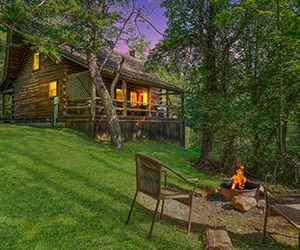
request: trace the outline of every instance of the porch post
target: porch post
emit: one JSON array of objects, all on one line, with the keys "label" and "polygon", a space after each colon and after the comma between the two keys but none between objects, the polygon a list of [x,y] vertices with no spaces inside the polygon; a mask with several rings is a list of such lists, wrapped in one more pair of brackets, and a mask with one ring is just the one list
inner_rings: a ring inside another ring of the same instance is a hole
[{"label": "porch post", "polygon": [[123,116],[127,116],[127,84],[125,80],[122,80],[123,96]]},{"label": "porch post", "polygon": [[182,137],[182,143],[183,145],[181,146],[185,147],[185,125],[186,125],[184,120],[185,104],[184,93],[181,94],[182,111],[182,116],[183,124],[182,122],[183,126]]},{"label": "porch post", "polygon": [[5,112],[5,95],[6,94],[2,93],[2,105],[1,114],[1,118],[4,118]]},{"label": "porch post", "polygon": [[148,102],[148,117],[152,116],[151,115],[151,100],[152,102],[151,97],[151,87],[149,86],[147,90]]},{"label": "porch post", "polygon": [[167,112],[167,118],[169,118],[169,90],[167,90],[166,94],[166,98]]}]

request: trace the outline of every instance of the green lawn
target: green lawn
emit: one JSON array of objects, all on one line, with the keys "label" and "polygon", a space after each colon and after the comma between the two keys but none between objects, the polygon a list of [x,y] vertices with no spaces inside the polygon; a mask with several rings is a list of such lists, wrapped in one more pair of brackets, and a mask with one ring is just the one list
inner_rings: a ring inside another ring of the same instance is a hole
[{"label": "green lawn", "polygon": [[[157,219],[151,241],[147,240],[153,213],[138,203],[136,204],[129,225],[125,224],[135,191],[135,153],[140,152],[149,155],[162,161],[176,170],[184,176],[191,178],[198,177],[200,181],[199,188],[207,184],[217,186],[218,180],[208,180],[206,176],[189,165],[189,161],[197,159],[197,155],[193,152],[180,147],[148,141],[126,142],[124,148],[117,149],[108,143],[104,144],[97,142],[81,133],[67,129],[40,128],[7,124],[0,124],[0,249],[151,249],[201,249],[203,244],[200,235],[203,230],[192,227],[192,236],[186,236],[187,223],[181,223],[171,220],[161,221]],[[185,184],[176,178],[171,178],[169,182],[178,187],[186,188]]]},{"label": "green lawn", "polygon": [[[78,132],[67,129],[42,128],[5,124],[0,124],[0,249],[203,249],[202,233],[205,227],[223,224],[228,225],[238,223],[243,224],[241,213],[230,210],[226,211],[215,207],[203,198],[198,198],[198,203],[196,207],[200,220],[192,224],[191,235],[187,236],[187,219],[183,221],[171,216],[156,220],[151,240],[148,242],[148,234],[153,216],[153,212],[139,200],[135,205],[129,225],[125,224],[132,202],[135,191],[135,153],[140,152],[151,156],[165,163],[187,178],[199,178],[197,193],[198,197],[202,188],[208,184],[217,188],[221,180],[217,177],[203,174],[189,164],[198,158],[197,154],[181,147],[149,141],[126,142],[122,149],[117,149],[109,143],[100,143]],[[229,233],[233,241],[235,249],[292,249],[289,244],[268,239],[274,247],[266,245],[262,248],[260,244],[261,238],[261,232],[242,234],[232,229]],[[193,185],[188,186],[177,178],[169,175],[169,184],[178,188],[188,188],[192,189]],[[246,223],[247,227],[258,218],[250,218]],[[261,228],[260,221],[257,227]]]}]

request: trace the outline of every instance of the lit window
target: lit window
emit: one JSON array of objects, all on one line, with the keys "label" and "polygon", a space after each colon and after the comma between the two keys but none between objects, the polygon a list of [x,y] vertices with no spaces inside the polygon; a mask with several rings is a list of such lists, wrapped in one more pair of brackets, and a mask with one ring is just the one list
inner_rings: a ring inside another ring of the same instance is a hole
[{"label": "lit window", "polygon": [[54,82],[50,82],[49,85],[49,96],[52,97],[57,96],[57,81],[52,81]]},{"label": "lit window", "polygon": [[[137,96],[138,96],[137,92],[130,92],[130,101],[135,102],[137,102]],[[131,106],[135,107],[136,105],[137,104],[131,103]]]},{"label": "lit window", "polygon": [[148,103],[148,94],[147,93],[143,93],[143,103]]},{"label": "lit window", "polygon": [[38,53],[34,53],[33,58],[33,70],[35,70],[39,69],[40,65],[40,53],[36,52]]},{"label": "lit window", "polygon": [[116,89],[116,99],[119,100],[123,100],[123,90],[119,89]]}]

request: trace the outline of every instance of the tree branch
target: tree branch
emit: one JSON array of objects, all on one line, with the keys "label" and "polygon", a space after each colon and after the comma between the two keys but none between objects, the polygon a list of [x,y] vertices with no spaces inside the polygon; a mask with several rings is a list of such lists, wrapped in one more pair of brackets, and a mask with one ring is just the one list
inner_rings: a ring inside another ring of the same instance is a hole
[{"label": "tree branch", "polygon": [[122,31],[126,28],[125,27],[130,19],[134,13],[134,9],[133,7],[132,11],[129,16],[124,23],[114,43],[112,47],[112,49],[110,49],[106,56],[105,61],[104,59],[103,63],[100,68],[99,70],[101,73],[107,61],[110,54],[112,53],[113,49],[118,41],[120,37],[120,35],[124,32]]},{"label": "tree branch", "polygon": [[120,74],[120,70],[124,62],[125,58],[123,56],[121,60],[121,61],[118,65],[118,66],[117,70],[116,75],[113,81],[110,89],[111,99],[114,100],[115,98],[114,93],[115,87],[119,79]]}]

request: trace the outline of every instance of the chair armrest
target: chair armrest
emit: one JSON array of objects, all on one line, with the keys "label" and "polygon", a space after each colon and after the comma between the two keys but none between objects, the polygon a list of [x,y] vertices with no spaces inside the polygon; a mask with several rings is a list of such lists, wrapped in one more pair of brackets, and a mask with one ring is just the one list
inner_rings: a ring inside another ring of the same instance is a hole
[{"label": "chair armrest", "polygon": [[275,197],[280,198],[300,198],[300,194],[275,194]]},{"label": "chair armrest", "polygon": [[264,186],[265,191],[266,193],[266,191],[274,197],[277,198],[300,198],[300,194],[275,194],[269,190],[269,189]]},{"label": "chair armrest", "polygon": [[178,173],[174,170],[166,165],[163,165],[163,167],[164,167],[179,177],[183,180],[190,182],[194,182],[198,183],[198,178],[193,179],[189,179],[185,178]]}]

